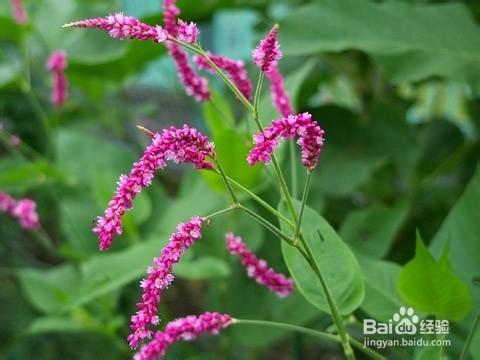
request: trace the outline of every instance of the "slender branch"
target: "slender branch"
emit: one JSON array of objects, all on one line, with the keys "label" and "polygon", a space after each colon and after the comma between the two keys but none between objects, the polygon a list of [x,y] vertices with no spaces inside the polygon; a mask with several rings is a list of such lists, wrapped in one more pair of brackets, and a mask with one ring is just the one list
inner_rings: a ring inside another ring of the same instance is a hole
[{"label": "slender branch", "polygon": [[[337,335],[333,335],[329,333],[323,332],[300,326],[285,323],[257,320],[238,319],[234,319],[232,325],[248,325],[261,326],[282,329],[305,334],[311,336],[330,341],[340,342],[340,337]],[[362,343],[358,340],[352,339],[352,344],[360,351],[371,357],[372,359],[377,360],[385,360],[385,357],[373,350],[369,348],[364,348]]]},{"label": "slender branch", "polygon": [[227,188],[231,196],[234,203],[239,203],[238,199],[230,183],[229,179],[217,159],[213,159],[217,167],[219,172],[222,177]]},{"label": "slender branch", "polygon": [[311,180],[312,176],[312,172],[308,171],[306,182],[304,188],[302,197],[300,210],[297,223],[293,240],[296,242],[299,236],[303,214],[306,203],[308,196]]},{"label": "slender branch", "polygon": [[243,205],[238,203],[238,207],[265,227],[282,240],[286,241],[289,245],[294,246],[292,239],[285,234],[283,232],[268,221],[253,211],[247,208]]},{"label": "slender branch", "polygon": [[298,196],[298,178],[296,162],[295,144],[293,141],[289,141],[290,164],[291,166],[291,182],[292,195],[295,200]]},{"label": "slender branch", "polygon": [[272,163],[274,166],[275,172],[277,176],[278,180],[284,196],[287,202],[287,205],[295,223],[299,222],[298,221],[298,217],[297,213],[293,204],[292,198],[290,194],[284,177],[278,162],[275,156],[272,156]]},{"label": "slender branch", "polygon": [[478,325],[480,322],[480,312],[479,312],[476,317],[470,330],[468,336],[461,354],[460,359],[461,360],[467,359],[468,354],[471,343],[476,330]]},{"label": "slender branch", "polygon": [[[229,182],[235,187],[244,192],[248,195],[260,205],[277,217],[293,228],[295,228],[295,224],[273,207],[260,197],[250,190],[231,178],[227,176],[226,176]],[[221,175],[219,172],[215,172],[220,175]]]},{"label": "slender branch", "polygon": [[204,217],[206,220],[210,220],[215,217],[219,216],[232,211],[238,208],[238,205],[236,204],[232,204],[230,207],[223,209],[208,215]]},{"label": "slender branch", "polygon": [[254,117],[258,119],[259,117],[259,104],[262,90],[265,74],[264,76],[264,72],[260,72],[260,73],[257,84],[254,97],[254,112],[255,116]]}]

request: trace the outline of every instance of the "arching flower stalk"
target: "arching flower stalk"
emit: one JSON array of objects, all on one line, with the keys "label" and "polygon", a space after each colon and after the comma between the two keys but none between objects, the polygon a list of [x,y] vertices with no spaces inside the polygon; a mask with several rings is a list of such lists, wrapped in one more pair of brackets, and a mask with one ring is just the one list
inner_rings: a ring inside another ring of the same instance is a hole
[{"label": "arching flower stalk", "polygon": [[[166,46],[170,56],[174,62],[177,68],[177,72],[180,80],[184,86],[188,95],[193,97],[198,101],[207,101],[210,97],[210,91],[208,87],[208,81],[204,78],[198,75],[190,65],[188,55],[181,47],[181,46],[171,41],[167,41]],[[164,16],[164,27],[171,36],[177,37],[179,34],[179,26],[177,23],[178,16],[180,15],[180,11],[176,4],[176,0],[164,0],[163,4]],[[186,36],[186,33],[195,32],[187,29],[182,21],[180,28],[180,36]],[[198,36],[198,32],[197,31],[195,35],[195,41]]]},{"label": "arching flower stalk", "polygon": [[23,0],[11,0],[11,4],[13,16],[17,24],[22,25],[24,25],[27,21],[27,14],[25,8],[23,4]]},{"label": "arching flower stalk", "polygon": [[48,60],[46,65],[48,70],[53,73],[53,87],[51,95],[51,99],[54,105],[59,108],[63,105],[67,98],[68,94],[68,85],[67,80],[65,74],[65,70],[67,66],[67,57],[65,51],[57,51],[52,53]]},{"label": "arching flower stalk", "polygon": [[[248,100],[252,100],[252,84],[248,76],[248,73],[245,67],[245,63],[239,60],[235,60],[222,56],[214,55],[209,52],[205,53],[211,61],[219,68],[224,71],[241,92]],[[200,69],[208,71],[214,75],[215,71],[205,58],[198,55],[194,57],[194,61]]]},{"label": "arching flower stalk", "polygon": [[20,226],[25,229],[34,230],[40,228],[39,218],[38,214],[36,210],[37,204],[32,200],[27,198],[18,200],[5,193],[0,192],[0,212],[4,213],[18,219]]},{"label": "arching flower stalk", "polygon": [[324,141],[324,132],[316,122],[314,121],[309,113],[296,114],[273,121],[271,125],[258,134],[254,135],[254,147],[250,152],[247,158],[248,164],[253,165],[259,162],[270,163],[273,151],[277,148],[281,139],[289,139],[298,137],[297,143],[300,145],[302,157],[302,164],[311,171],[318,165],[318,157],[322,149]]},{"label": "arching flower stalk", "polygon": [[198,169],[212,169],[212,165],[207,158],[215,156],[213,143],[209,142],[207,137],[194,128],[185,125],[181,128],[172,127],[154,135],[151,144],[147,148],[139,161],[135,163],[129,175],[121,175],[116,192],[103,216],[99,217],[93,230],[99,238],[100,242],[99,246],[102,251],[107,250],[110,246],[114,237],[122,233],[122,217],[133,205],[133,201],[143,188],[150,185],[156,170],[164,168],[168,160],[178,163],[191,163]]},{"label": "arching flower stalk", "polygon": [[268,288],[278,296],[282,298],[290,295],[293,289],[293,280],[290,278],[280,273],[276,273],[272,268],[269,268],[266,261],[258,258],[247,246],[242,240],[241,237],[237,237],[232,233],[228,233],[226,236],[226,242],[228,251],[232,254],[240,257],[242,265],[246,268],[248,276],[255,279],[257,283]]},{"label": "arching flower stalk", "polygon": [[179,224],[177,228],[177,232],[172,235],[167,246],[163,248],[159,257],[154,258],[154,265],[148,269],[148,277],[142,280],[140,285],[143,290],[142,299],[137,305],[138,311],[131,318],[131,327],[132,332],[128,337],[129,344],[132,348],[136,348],[139,342],[146,338],[151,338],[153,333],[148,326],[159,324],[159,318],[157,314],[157,310],[162,291],[167,288],[173,282],[174,278],[172,274],[173,267],[180,259],[183,255],[186,249],[192,246],[197,239],[201,238],[201,227],[205,220],[204,218],[196,217],[192,217],[189,222]]},{"label": "arching flower stalk", "polygon": [[207,312],[198,316],[189,316],[175,320],[167,324],[164,330],[156,332],[152,341],[141,348],[139,352],[134,356],[134,360],[155,360],[164,357],[169,347],[173,344],[180,341],[192,341],[202,334],[208,334],[216,335],[234,322],[230,315],[213,312]]}]

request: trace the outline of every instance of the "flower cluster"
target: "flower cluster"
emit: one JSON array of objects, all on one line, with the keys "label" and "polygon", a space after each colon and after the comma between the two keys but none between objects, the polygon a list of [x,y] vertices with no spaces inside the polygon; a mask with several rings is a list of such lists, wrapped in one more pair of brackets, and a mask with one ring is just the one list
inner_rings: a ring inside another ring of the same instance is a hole
[{"label": "flower cluster", "polygon": [[13,13],[13,16],[18,25],[22,25],[26,23],[27,21],[27,15],[22,0],[11,0],[11,5]]},{"label": "flower cluster", "polygon": [[30,229],[34,230],[40,227],[38,215],[36,211],[36,204],[33,200],[29,199],[23,199],[17,200],[5,193],[0,192],[0,211],[18,219],[20,226],[26,229]]},{"label": "flower cluster", "polygon": [[151,184],[155,171],[165,167],[168,160],[178,163],[190,163],[199,169],[211,169],[212,165],[207,158],[215,156],[213,143],[209,142],[207,137],[195,129],[185,125],[181,128],[172,127],[154,135],[152,142],[147,148],[140,160],[135,163],[129,175],[120,176],[116,193],[110,202],[103,216],[98,218],[94,231],[100,239],[100,250],[108,250],[114,237],[122,233],[121,218],[133,205],[133,201],[143,188]]},{"label": "flower cluster", "polygon": [[275,107],[283,117],[287,116],[294,113],[294,112],[289,95],[285,89],[285,86],[283,77],[279,71],[278,66],[274,65],[275,66],[271,66],[269,71],[264,74],[270,80],[270,86],[272,101]]},{"label": "flower cluster", "polygon": [[266,72],[270,70],[272,66],[276,66],[279,60],[282,56],[280,49],[280,45],[278,41],[278,27],[279,26],[275,25],[268,34],[252,52],[252,57],[254,62],[261,71]]},{"label": "flower cluster", "polygon": [[113,37],[119,39],[151,40],[158,43],[163,42],[167,39],[168,33],[160,26],[151,26],[144,23],[133,17],[124,15],[123,13],[117,13],[106,17],[87,19],[67,24],[63,27],[70,28],[93,28],[106,31]]},{"label": "flower cluster", "polygon": [[196,43],[199,35],[199,30],[196,24],[192,22],[188,23],[185,22],[181,20],[180,19],[178,25],[177,38],[180,40],[189,43]]},{"label": "flower cluster", "polygon": [[156,332],[153,340],[148,344],[142,347],[138,353],[134,355],[134,360],[153,360],[161,358],[165,355],[168,348],[173,344],[179,341],[190,341],[194,340],[200,335],[208,333],[216,335],[222,330],[232,324],[233,320],[230,315],[213,312],[209,312],[196,316],[189,316],[175,320],[167,324],[164,330]]},{"label": "flower cluster", "polygon": [[[252,99],[252,84],[248,76],[248,74],[243,61],[230,59],[230,58],[222,56],[214,55],[207,51],[207,55],[212,62],[219,68],[226,72],[229,77],[232,81],[238,88],[243,95],[250,100]],[[200,56],[195,56],[195,62],[200,69],[215,73],[215,69],[213,69],[206,59]]]},{"label": "flower cluster", "polygon": [[258,162],[269,163],[273,152],[279,144],[280,139],[285,138],[293,138],[298,136],[297,142],[300,146],[302,155],[302,163],[311,171],[318,165],[318,157],[322,149],[324,141],[324,132],[316,122],[314,121],[309,113],[296,114],[273,121],[271,126],[267,127],[260,133],[254,135],[254,147],[250,152],[247,158],[248,164],[253,165]]},{"label": "flower cluster", "polygon": [[61,107],[65,101],[68,95],[68,87],[67,80],[65,74],[65,70],[67,66],[67,57],[65,51],[57,51],[52,53],[48,60],[46,65],[48,70],[52,72],[54,77],[53,82],[53,88],[51,96],[52,101],[55,106]]},{"label": "flower cluster", "polygon": [[293,283],[292,279],[287,277],[283,274],[277,273],[271,268],[269,268],[265,260],[259,259],[250,250],[240,237],[236,237],[231,233],[226,235],[227,250],[232,254],[240,257],[242,265],[244,265],[247,270],[248,276],[254,278],[258,284],[265,286],[280,297],[285,297],[290,295],[293,289]]},{"label": "flower cluster", "polygon": [[157,325],[159,321],[157,314],[157,308],[160,301],[161,292],[171,284],[174,278],[172,274],[173,267],[180,259],[186,249],[193,245],[194,242],[201,237],[201,227],[205,219],[198,217],[193,217],[189,222],[179,224],[177,228],[177,232],[172,235],[167,246],[162,249],[160,257],[154,258],[154,266],[148,269],[148,277],[141,281],[141,286],[143,290],[142,301],[137,304],[138,310],[131,318],[131,327],[132,333],[128,336],[128,340],[131,347],[135,348],[141,340],[152,337],[153,332],[148,329],[149,325]]},{"label": "flower cluster", "polygon": [[[173,60],[177,68],[178,75],[189,96],[193,96],[198,101],[207,101],[210,97],[210,91],[208,87],[208,83],[206,79],[198,75],[190,65],[187,53],[177,44],[168,40],[166,46],[170,56]],[[176,0],[164,0],[163,4],[164,14],[164,28],[173,36],[178,36],[180,32],[182,36],[187,36],[186,34],[191,32],[195,33],[195,39],[198,35],[198,31],[193,30],[182,22],[180,24],[180,30],[176,20],[180,14],[180,10],[176,5]],[[193,40],[191,36],[189,40]]]}]

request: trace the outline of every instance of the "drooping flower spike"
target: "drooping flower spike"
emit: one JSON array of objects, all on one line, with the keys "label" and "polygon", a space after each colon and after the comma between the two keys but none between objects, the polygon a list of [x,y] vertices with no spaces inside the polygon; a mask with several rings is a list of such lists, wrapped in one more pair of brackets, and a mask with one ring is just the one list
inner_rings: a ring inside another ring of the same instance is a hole
[{"label": "drooping flower spike", "polygon": [[22,25],[24,25],[27,21],[27,14],[23,4],[23,0],[11,0],[11,4],[13,16],[17,24]]},{"label": "drooping flower spike", "polygon": [[276,65],[282,56],[278,39],[278,25],[275,25],[270,31],[267,35],[253,51],[252,54],[253,61],[260,70],[264,72],[268,72],[272,66],[276,66]]},{"label": "drooping flower spike", "polygon": [[272,268],[269,268],[265,260],[259,259],[256,256],[247,246],[240,237],[236,237],[231,232],[226,235],[227,250],[232,254],[240,257],[242,265],[244,265],[247,271],[248,276],[255,279],[257,283],[268,288],[269,289],[280,297],[285,297],[290,295],[293,289],[293,280],[280,273],[276,273]]},{"label": "drooping flower spike", "polygon": [[275,107],[283,117],[286,117],[294,112],[290,97],[288,93],[285,88],[284,79],[279,70],[277,65],[272,65],[269,71],[264,74],[269,79],[270,83],[270,87],[272,99],[272,102]]},{"label": "drooping flower spike", "polygon": [[191,163],[198,169],[210,169],[214,166],[207,159],[215,156],[213,143],[209,142],[207,137],[194,128],[185,125],[181,128],[172,127],[154,135],[151,144],[147,148],[139,161],[135,163],[129,175],[121,175],[116,192],[105,211],[103,216],[99,217],[93,230],[97,235],[100,242],[99,246],[102,251],[107,250],[110,246],[114,237],[122,233],[122,217],[133,205],[133,201],[143,188],[151,184],[155,171],[165,167],[168,160],[178,163]]},{"label": "drooping flower spike", "polygon": [[224,329],[234,322],[230,315],[213,312],[207,312],[198,316],[189,316],[175,320],[167,324],[164,330],[156,332],[152,341],[141,348],[139,352],[134,356],[133,360],[155,360],[164,357],[169,347],[173,344],[180,341],[192,341],[202,334],[207,334],[218,335]]},{"label": "drooping flower spike", "polygon": [[40,225],[39,221],[39,217],[36,208],[36,203],[32,200],[27,198],[23,199],[17,200],[5,193],[0,192],[0,212],[4,213],[18,219],[20,226],[25,229],[33,230],[38,229]]},{"label": "drooping flower spike", "polygon": [[316,122],[312,118],[311,114],[307,113],[292,115],[273,121],[271,126],[267,127],[260,133],[254,135],[254,146],[248,155],[247,160],[250,165],[254,165],[258,162],[269,163],[273,152],[279,144],[281,139],[289,139],[298,137],[297,143],[300,145],[302,157],[302,164],[311,171],[318,165],[318,158],[323,146],[324,140],[324,132]]},{"label": "drooping flower spike", "polygon": [[[167,41],[166,45],[169,54],[176,66],[178,75],[180,80],[184,86],[188,95],[193,97],[198,101],[207,101],[210,97],[210,91],[208,87],[208,81],[204,78],[198,75],[192,67],[191,67],[187,53],[182,49],[180,45],[170,41]],[[180,10],[176,5],[176,0],[164,0],[163,4],[164,16],[164,26],[168,33],[174,37],[181,36],[185,37],[184,40],[194,40],[189,34],[189,39],[186,39],[188,33],[196,33],[194,38],[198,37],[198,32],[192,29],[191,24],[189,29],[182,21],[180,28],[177,23],[177,19],[180,14]]]},{"label": "drooping flower spike", "polygon": [[98,29],[106,31],[113,37],[119,39],[126,39],[149,40],[160,43],[166,41],[168,34],[161,26],[151,26],[144,23],[133,17],[124,15],[123,13],[117,13],[101,18],[95,18],[82,20],[66,24],[64,27],[69,28],[87,28]]},{"label": "drooping flower spike", "polygon": [[177,225],[177,232],[171,235],[168,245],[163,248],[159,257],[154,258],[154,265],[148,269],[148,277],[142,280],[140,285],[143,290],[142,299],[137,305],[138,310],[131,318],[131,327],[132,332],[128,337],[129,344],[132,348],[136,348],[139,342],[146,338],[151,338],[153,332],[148,328],[152,325],[157,325],[159,321],[157,310],[162,291],[167,288],[173,282],[174,278],[172,274],[173,266],[180,260],[186,249],[192,246],[197,239],[201,238],[201,227],[205,219],[198,217],[192,217],[189,222]]},{"label": "drooping flower spike", "polygon": [[[243,61],[230,59],[230,58],[222,56],[214,55],[207,51],[207,55],[214,64],[219,68],[226,72],[229,77],[232,81],[238,88],[243,95],[249,100],[253,99],[252,98],[252,90],[253,88]],[[205,58],[199,56],[195,56],[194,60],[197,65],[200,69],[208,71],[211,73],[215,73],[215,71]]]},{"label": "drooping flower spike", "polygon": [[67,57],[65,51],[57,51],[52,53],[48,60],[46,65],[48,70],[53,73],[53,87],[51,97],[53,104],[58,108],[62,106],[66,99],[68,95],[68,85],[67,80],[65,74],[65,70],[67,66]]}]

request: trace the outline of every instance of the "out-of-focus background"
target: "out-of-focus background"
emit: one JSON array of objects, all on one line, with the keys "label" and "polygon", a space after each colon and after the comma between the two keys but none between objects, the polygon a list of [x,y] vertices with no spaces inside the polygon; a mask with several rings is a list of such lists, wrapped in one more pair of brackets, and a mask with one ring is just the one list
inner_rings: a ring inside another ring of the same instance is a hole
[{"label": "out-of-focus background", "polygon": [[[91,227],[96,216],[102,213],[115,188],[119,175],[128,171],[149,140],[135,127],[137,123],[156,131],[168,125],[188,123],[211,135],[229,174],[275,205],[278,199],[272,179],[258,166],[250,169],[244,160],[250,146],[240,134],[248,130],[249,120],[226,87],[218,79],[209,78],[214,94],[212,102],[201,104],[186,96],[162,43],[114,40],[103,32],[62,29],[63,23],[122,11],[151,24],[162,24],[161,0],[24,0],[29,22],[23,27],[13,21],[10,1],[0,1],[0,191],[37,200],[42,228],[38,231],[22,230],[14,219],[0,213],[0,359],[126,359],[132,355],[124,340],[140,291],[138,281],[179,222],[223,208],[229,201],[218,178],[178,165],[159,173],[153,185],[136,200],[134,209],[125,217],[125,231],[107,254],[100,254]],[[472,277],[480,274],[480,208],[479,134],[480,126],[480,3],[476,1],[418,1],[321,0],[313,1],[223,0],[178,0],[182,19],[199,23],[202,45],[211,52],[246,61],[253,82],[259,74],[250,61],[251,50],[275,22],[280,24],[280,39],[284,57],[280,66],[297,111],[310,111],[327,133],[325,149],[313,179],[309,205],[327,219],[358,257],[365,277],[366,297],[348,328],[361,338],[360,322],[364,317],[386,321],[407,300],[397,291],[399,272],[414,256],[417,229],[436,259],[446,250],[452,272],[459,277],[473,300],[457,303],[468,314],[451,322],[452,346],[441,350],[447,356],[457,359],[480,304],[480,289],[472,284]],[[164,295],[159,311],[164,321],[207,310],[227,311],[237,317],[287,322],[325,330],[331,325],[329,317],[310,304],[298,293],[281,301],[246,277],[239,263],[225,253],[223,234],[232,230],[243,236],[249,245],[278,269],[286,271],[278,241],[240,213],[212,222],[205,235],[176,268],[177,281]],[[175,345],[167,359],[342,359],[338,345],[300,335],[254,327],[237,327],[216,338],[206,337],[195,343]],[[50,104],[51,75],[44,67],[50,52],[61,49],[68,53],[69,100],[59,111]],[[389,359],[440,358],[437,349],[396,348],[384,351]],[[277,117],[266,86],[261,102],[261,116],[265,124]],[[422,303],[439,304],[444,293],[452,298],[450,283],[440,283],[439,293],[423,293]],[[474,336],[470,356],[480,360],[480,336]],[[284,155],[282,165],[288,176],[291,166],[289,158]],[[408,281],[418,294],[423,290],[413,277]],[[22,139],[12,143],[12,134]],[[303,174],[297,192],[303,188]],[[437,272],[429,274],[435,283]]]}]

